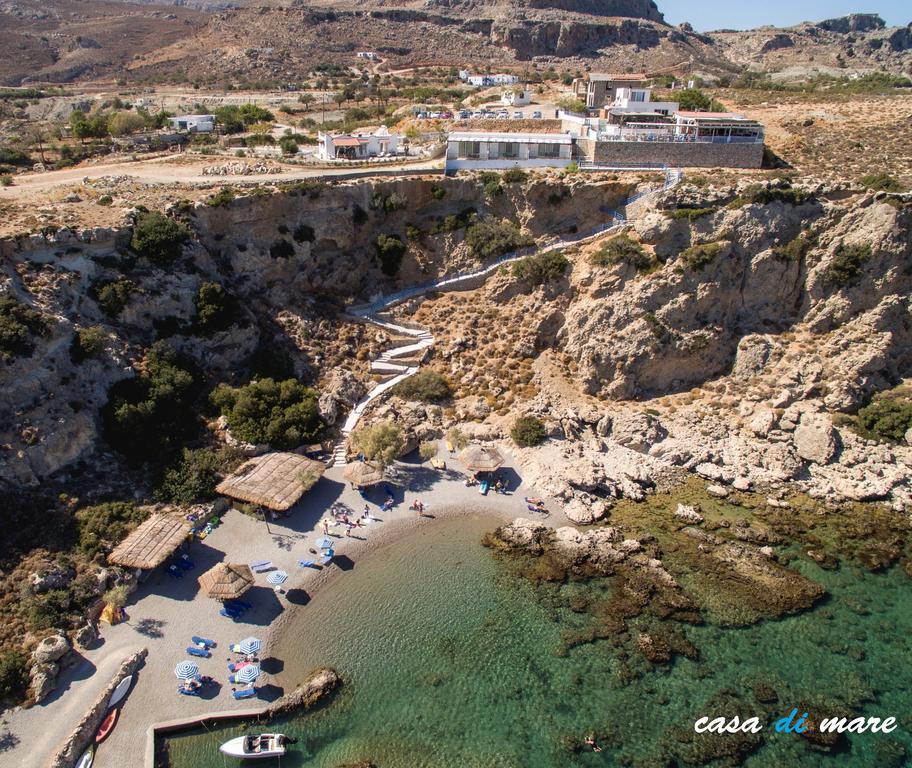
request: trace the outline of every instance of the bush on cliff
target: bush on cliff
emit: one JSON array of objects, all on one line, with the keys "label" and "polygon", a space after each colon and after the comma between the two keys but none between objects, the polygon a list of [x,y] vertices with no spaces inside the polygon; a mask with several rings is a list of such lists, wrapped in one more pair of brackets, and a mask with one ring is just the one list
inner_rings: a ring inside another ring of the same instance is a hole
[{"label": "bush on cliff", "polygon": [[318,393],[293,379],[278,382],[267,377],[237,388],[222,384],[211,393],[210,400],[225,418],[232,435],[239,440],[255,444],[268,444],[277,449],[292,449],[318,439],[323,429],[323,423],[317,407]]},{"label": "bush on cliff", "polygon": [[195,324],[198,331],[207,336],[226,329],[232,325],[236,310],[236,306],[231,297],[219,283],[207,282],[201,285],[195,299],[195,305],[197,314]]},{"label": "bush on cliff", "polygon": [[105,314],[115,319],[129,302],[131,295],[138,290],[135,282],[122,278],[100,285],[95,294],[96,302]]},{"label": "bush on cliff", "polygon": [[381,264],[381,271],[386,275],[392,277],[398,274],[402,260],[407,248],[406,244],[396,235],[379,234],[375,242],[375,248]]},{"label": "bush on cliff", "polygon": [[533,447],[538,445],[544,441],[547,435],[543,422],[534,416],[527,415],[516,419],[510,433],[511,437],[516,445],[520,447]]},{"label": "bush on cliff", "polygon": [[129,502],[110,502],[78,509],[75,515],[78,539],[77,551],[88,559],[93,559],[99,554],[106,554],[148,516],[148,511],[140,508]]},{"label": "bush on cliff", "polygon": [[589,257],[593,265],[598,267],[611,266],[622,263],[632,266],[639,273],[647,273],[653,271],[660,266],[656,258],[646,251],[641,244],[626,235],[622,234],[612,238],[605,243]]},{"label": "bush on cliff", "polygon": [[867,244],[843,244],[838,247],[831,262],[824,272],[824,282],[835,287],[843,287],[852,283],[861,275],[863,266],[872,256],[871,247]]},{"label": "bush on cliff", "polygon": [[903,387],[876,395],[869,404],[859,410],[855,418],[855,431],[864,438],[884,442],[898,443],[904,440],[905,434],[912,426],[912,391]]},{"label": "bush on cliff", "polygon": [[549,282],[560,279],[565,273],[570,263],[561,251],[549,251],[528,256],[512,264],[512,274],[516,279],[534,286],[542,285]]},{"label": "bush on cliff", "polygon": [[27,357],[34,351],[34,338],[47,336],[50,332],[52,324],[41,312],[19,302],[13,297],[0,298],[0,358]]},{"label": "bush on cliff", "polygon": [[180,460],[164,472],[161,482],[154,494],[157,500],[186,506],[211,500],[215,497],[214,489],[220,478],[235,469],[243,460],[243,455],[240,450],[229,446],[217,448],[184,449]]},{"label": "bush on cliff", "polygon": [[530,236],[523,234],[518,226],[506,220],[484,219],[471,224],[467,229],[465,240],[470,255],[481,260],[491,259],[530,245],[534,242]]},{"label": "bush on cliff", "polygon": [[444,377],[435,370],[422,370],[400,382],[393,390],[394,394],[406,400],[433,403],[445,400],[451,396],[450,386]]},{"label": "bush on cliff", "polygon": [[27,656],[19,649],[9,649],[0,652],[0,701],[9,703],[21,701],[25,697],[29,681]]},{"label": "bush on cliff", "polygon": [[140,213],[136,221],[130,243],[131,247],[139,256],[144,257],[153,263],[162,266],[168,265],[181,256],[183,244],[189,239],[189,231],[184,224],[155,211]]}]

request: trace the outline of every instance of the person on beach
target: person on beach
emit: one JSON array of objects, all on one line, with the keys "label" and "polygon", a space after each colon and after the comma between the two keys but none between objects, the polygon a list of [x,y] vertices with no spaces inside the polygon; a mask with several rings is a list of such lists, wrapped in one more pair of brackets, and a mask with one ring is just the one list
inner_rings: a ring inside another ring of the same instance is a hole
[{"label": "person on beach", "polygon": [[329,523],[328,518],[324,518],[322,521],[324,535],[328,536],[329,532]]}]

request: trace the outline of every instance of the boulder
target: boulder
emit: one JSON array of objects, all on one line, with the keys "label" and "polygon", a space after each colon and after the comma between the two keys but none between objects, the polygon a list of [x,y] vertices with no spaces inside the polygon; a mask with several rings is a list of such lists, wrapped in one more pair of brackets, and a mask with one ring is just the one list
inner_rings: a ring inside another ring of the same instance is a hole
[{"label": "boulder", "polygon": [[568,501],[564,508],[564,514],[572,522],[583,525],[588,525],[604,518],[608,514],[609,506],[606,502],[598,498],[593,498],[582,494],[578,494]]},{"label": "boulder", "polygon": [[318,410],[321,417],[329,426],[333,425],[338,418],[339,412],[339,401],[329,393],[322,393],[318,400]]},{"label": "boulder", "polygon": [[87,648],[94,644],[98,638],[98,628],[94,623],[88,622],[74,633],[74,639],[75,645],[83,649]]},{"label": "boulder", "polygon": [[51,590],[65,589],[72,581],[75,577],[75,571],[72,567],[56,564],[52,564],[47,570],[41,571],[31,574],[30,579],[33,590],[38,593],[42,593]]},{"label": "boulder", "polygon": [[613,430],[613,439],[621,445],[635,451],[642,453],[648,452],[653,445],[660,442],[666,438],[668,433],[657,418],[649,414],[643,413],[636,413],[622,420],[616,419]]},{"label": "boulder", "polygon": [[714,484],[710,484],[712,485],[707,486],[706,491],[708,494],[714,496],[718,498],[727,498],[731,492],[726,487]]},{"label": "boulder", "polygon": [[31,681],[30,685],[32,696],[35,702],[39,703],[45,699],[54,690],[59,669],[59,665],[54,662],[46,664],[34,664],[30,670],[30,677]]},{"label": "boulder", "polygon": [[71,648],[69,641],[64,635],[57,634],[46,637],[37,645],[32,654],[34,661],[38,664],[47,664],[55,662],[66,654]]},{"label": "boulder", "polygon": [[679,503],[674,515],[675,519],[682,521],[688,524],[699,524],[705,521],[704,519],[694,507],[685,505]]},{"label": "boulder", "polygon": [[816,464],[824,465],[830,462],[838,450],[837,435],[828,416],[824,414],[804,412],[801,416],[800,421],[794,432],[794,444],[796,451],[801,458]]}]

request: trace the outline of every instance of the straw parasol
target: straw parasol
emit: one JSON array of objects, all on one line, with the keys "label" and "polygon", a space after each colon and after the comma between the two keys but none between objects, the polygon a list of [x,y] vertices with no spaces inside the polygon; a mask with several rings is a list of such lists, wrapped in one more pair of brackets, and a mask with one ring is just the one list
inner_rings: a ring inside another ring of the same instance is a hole
[{"label": "straw parasol", "polygon": [[216,486],[217,493],[283,513],[292,507],[304,493],[315,485],[325,471],[325,467],[322,463],[294,453],[276,452],[253,458],[247,461],[228,477]]},{"label": "straw parasol", "polygon": [[191,524],[181,517],[167,514],[154,514],[145,521],[124,539],[108,556],[109,562],[129,568],[152,569],[158,567],[174,553],[185,539],[191,528]]},{"label": "straw parasol", "polygon": [[343,477],[355,486],[367,486],[376,484],[382,482],[384,478],[383,470],[377,465],[366,461],[358,461],[347,465],[343,473]]},{"label": "straw parasol", "polygon": [[493,471],[500,467],[504,461],[503,457],[496,448],[477,445],[472,445],[465,448],[459,455],[460,461],[465,465],[467,469],[473,472],[488,472]]},{"label": "straw parasol", "polygon": [[249,566],[245,564],[230,564],[220,563],[199,577],[198,581],[201,587],[209,597],[221,600],[229,600],[238,598],[248,590],[254,583],[254,576]]}]

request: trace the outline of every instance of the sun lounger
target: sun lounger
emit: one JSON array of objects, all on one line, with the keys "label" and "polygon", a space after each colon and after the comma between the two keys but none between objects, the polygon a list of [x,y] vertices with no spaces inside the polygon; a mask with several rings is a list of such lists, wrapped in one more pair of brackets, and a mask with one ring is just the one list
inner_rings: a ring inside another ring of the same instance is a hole
[{"label": "sun lounger", "polygon": [[244,699],[256,697],[256,690],[251,688],[252,689],[245,689],[237,690],[232,692],[232,697],[235,699]]},{"label": "sun lounger", "polygon": [[315,567],[316,564],[314,560],[298,560],[298,566],[301,568],[310,568]]},{"label": "sun lounger", "polygon": [[191,641],[196,645],[200,646],[204,646],[207,648],[213,648],[217,645],[215,641],[205,638],[197,636],[192,636]]},{"label": "sun lounger", "polygon": [[251,570],[256,573],[261,573],[269,570],[273,568],[272,561],[262,560],[260,561],[256,561],[250,564]]},{"label": "sun lounger", "polygon": [[232,619],[234,621],[238,621],[243,614],[235,611],[233,612],[224,608],[222,608],[219,613],[221,616]]},{"label": "sun lounger", "polygon": [[173,564],[169,566],[168,571],[169,575],[175,578],[179,579],[183,579],[183,574],[181,570],[177,566]]},{"label": "sun lounger", "polygon": [[243,652],[241,649],[239,642],[234,644],[231,644],[229,648],[230,652],[237,654],[242,654]]},{"label": "sun lounger", "polygon": [[184,570],[190,570],[195,567],[195,563],[186,554],[182,554],[177,561],[177,565]]},{"label": "sun lounger", "polygon": [[187,653],[192,656],[204,658],[208,658],[212,655],[208,649],[203,649],[196,646],[188,646],[186,650]]},{"label": "sun lounger", "polygon": [[328,566],[332,561],[334,555],[327,555],[322,557],[319,561],[319,565],[324,566]]}]

